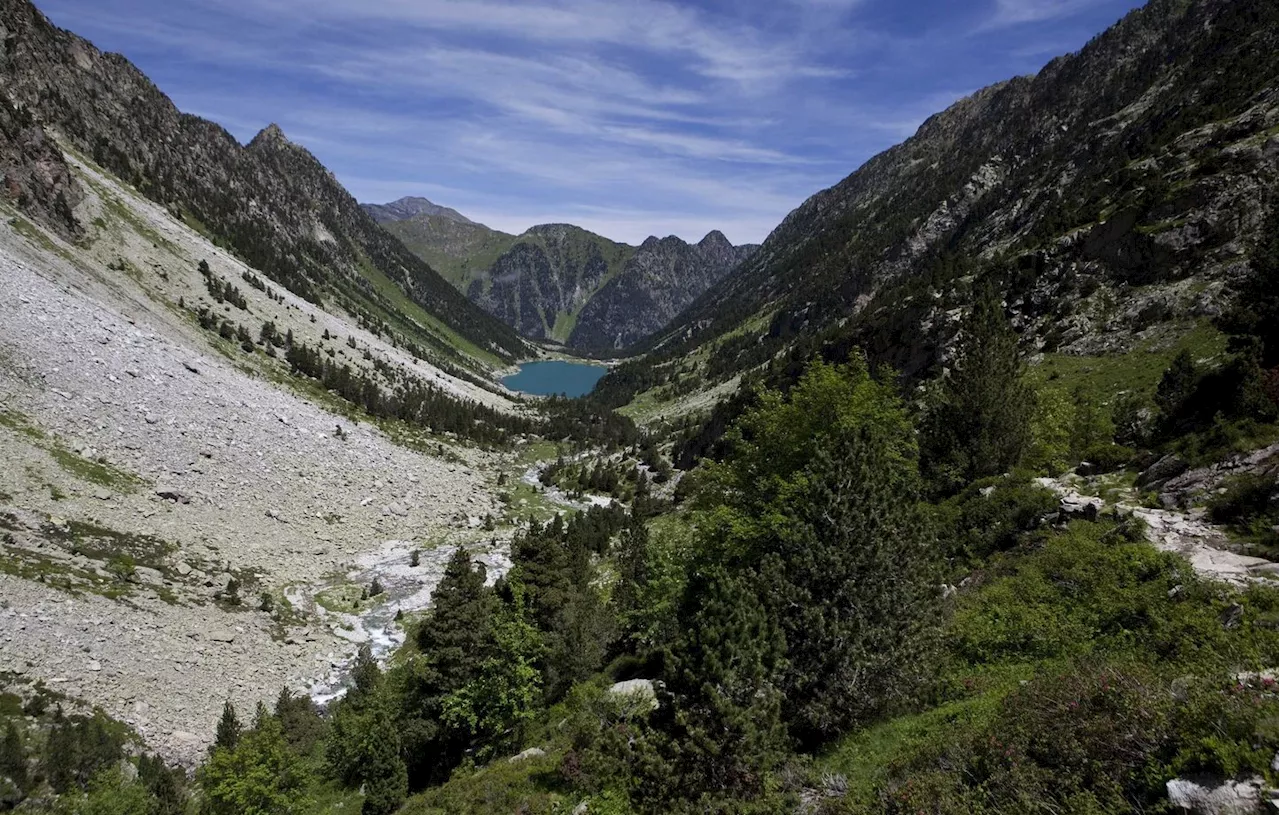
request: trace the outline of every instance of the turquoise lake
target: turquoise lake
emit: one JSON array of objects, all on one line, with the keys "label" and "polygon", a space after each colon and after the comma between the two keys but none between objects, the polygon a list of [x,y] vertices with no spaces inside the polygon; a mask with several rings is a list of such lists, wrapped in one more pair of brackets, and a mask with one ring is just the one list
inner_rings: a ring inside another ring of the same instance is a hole
[{"label": "turquoise lake", "polygon": [[540,395],[561,394],[570,397],[581,396],[591,391],[595,384],[608,370],[605,366],[558,360],[525,362],[519,365],[520,371],[502,379],[503,384],[511,390],[529,394]]}]

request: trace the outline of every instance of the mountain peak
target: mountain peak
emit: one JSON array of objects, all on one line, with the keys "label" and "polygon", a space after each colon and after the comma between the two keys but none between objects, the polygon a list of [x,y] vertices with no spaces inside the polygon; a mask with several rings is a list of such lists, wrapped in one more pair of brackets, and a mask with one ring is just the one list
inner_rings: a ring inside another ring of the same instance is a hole
[{"label": "mountain peak", "polygon": [[392,202],[384,204],[360,204],[379,223],[400,221],[423,217],[439,217],[459,223],[473,225],[477,223],[451,208],[436,204],[422,196],[405,196]]},{"label": "mountain peak", "polygon": [[249,146],[253,146],[263,144],[279,144],[290,145],[292,144],[277,123],[272,122],[264,128],[254,137]]},{"label": "mountain peak", "polygon": [[699,247],[705,248],[713,246],[719,246],[727,248],[732,248],[732,244],[722,232],[716,228],[708,232],[698,244]]}]

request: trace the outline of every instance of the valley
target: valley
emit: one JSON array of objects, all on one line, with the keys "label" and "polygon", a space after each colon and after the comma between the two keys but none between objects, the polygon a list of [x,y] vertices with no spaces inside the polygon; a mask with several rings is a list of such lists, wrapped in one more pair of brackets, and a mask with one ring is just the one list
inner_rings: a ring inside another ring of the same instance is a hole
[{"label": "valley", "polygon": [[0,782],[0,810],[65,815],[374,815],[759,813],[1250,813],[1280,801],[1278,722],[1277,109],[1275,8],[1253,0],[1154,0],[1039,72],[974,92],[792,211],[760,245],[650,237],[633,246],[563,222],[507,234],[419,196],[361,205],[317,158],[272,123],[243,145],[220,125],[180,111],[135,65],[51,24],[28,0],[0,0]]}]

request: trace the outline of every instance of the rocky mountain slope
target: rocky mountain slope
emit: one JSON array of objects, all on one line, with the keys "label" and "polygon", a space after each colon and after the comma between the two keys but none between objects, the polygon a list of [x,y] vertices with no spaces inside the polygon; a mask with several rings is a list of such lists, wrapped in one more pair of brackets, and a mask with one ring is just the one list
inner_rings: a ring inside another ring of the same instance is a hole
[{"label": "rocky mountain slope", "polygon": [[469,220],[454,211],[421,211],[388,220],[385,208],[392,205],[362,205],[378,219],[383,228],[400,239],[407,248],[425,261],[464,294],[473,281],[487,279],[492,264],[515,243],[517,237]]},{"label": "rocky mountain slope", "polygon": [[0,1],[0,93],[3,97],[0,132],[5,138],[0,159],[7,166],[5,195],[31,215],[73,237],[86,229],[72,211],[80,194],[59,157],[44,148],[54,136],[136,188],[285,287],[308,300],[344,310],[363,320],[392,323],[398,299],[406,296],[431,316],[420,325],[400,325],[405,339],[459,364],[467,364],[452,334],[486,354],[509,360],[525,351],[524,344],[510,329],[481,312],[376,223],[311,154],[288,141],[277,126],[269,126],[245,147],[214,123],[180,112],[162,92],[122,56],[101,53],[84,39],[53,26],[26,0]]},{"label": "rocky mountain slope", "polygon": [[623,349],[660,330],[686,306],[752,255],[759,246],[753,245],[733,246],[721,232],[713,231],[696,244],[689,244],[673,235],[662,239],[651,237],[639,246],[618,275],[606,283],[582,308],[568,342],[572,347],[595,350]]},{"label": "rocky mountain slope", "polygon": [[[437,389],[463,401],[505,411],[517,409],[508,398],[424,362],[376,331],[271,285],[257,271],[85,159],[65,156],[50,142],[42,147],[61,160],[62,183],[81,191],[66,223],[79,224],[74,241],[3,202],[0,223],[0,459],[7,463],[0,481],[0,666],[97,705],[134,726],[152,748],[172,759],[197,760],[226,697],[245,708],[274,697],[281,686],[309,690],[351,659],[358,641],[371,636],[325,605],[322,597],[345,586],[372,554],[408,563],[410,549],[450,542],[477,544],[477,557],[494,557],[479,519],[499,507],[488,475],[494,457],[437,433],[403,439],[390,423],[383,430],[329,392],[287,372],[288,347],[316,347],[360,375]],[[440,574],[427,555],[412,580],[427,591]],[[249,340],[207,326],[209,313],[230,325],[255,328]]]},{"label": "rocky mountain slope", "polygon": [[[679,360],[699,345],[712,349],[707,373],[724,378],[758,365],[800,337],[841,325],[874,354],[912,372],[936,363],[976,272],[994,272],[1028,343],[1041,350],[1090,355],[1135,347],[1164,326],[1186,331],[1192,320],[1219,312],[1231,286],[1245,275],[1261,236],[1276,228],[1277,9],[1261,0],[1152,0],[1074,54],[1055,59],[1034,77],[1019,77],[983,90],[927,120],[912,138],[872,159],[836,186],[816,194],[788,216],[738,272],[712,288],[647,345],[656,361]],[[768,328],[740,330],[748,321]]]},{"label": "rocky mountain slope", "polygon": [[392,203],[360,205],[386,229],[473,300],[527,337],[562,342],[576,349],[601,352],[625,348],[664,327],[680,311],[754,252],[756,245],[732,246],[722,233],[713,231],[693,246],[674,236],[651,237],[635,249],[573,226],[555,224],[535,226],[518,237],[494,230],[423,198],[403,198]]},{"label": "rocky mountain slope", "polygon": [[484,276],[473,279],[467,287],[467,297],[526,337],[564,342],[571,335],[578,314],[593,295],[606,283],[620,273],[636,249],[568,224],[547,224],[533,227],[521,235],[514,244],[495,261]]}]

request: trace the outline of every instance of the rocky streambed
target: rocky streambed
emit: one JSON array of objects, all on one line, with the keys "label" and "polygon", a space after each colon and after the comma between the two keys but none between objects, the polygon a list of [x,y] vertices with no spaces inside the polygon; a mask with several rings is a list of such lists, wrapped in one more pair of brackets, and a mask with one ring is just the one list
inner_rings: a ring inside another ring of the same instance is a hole
[{"label": "rocky streambed", "polygon": [[[377,550],[359,558],[354,569],[338,579],[313,587],[292,587],[285,593],[292,604],[310,611],[338,637],[354,646],[340,655],[331,655],[327,668],[308,688],[309,695],[319,704],[327,703],[345,694],[359,646],[368,645],[374,658],[383,663],[406,640],[405,622],[430,606],[432,595],[456,546],[441,545],[425,550],[412,541],[390,540]],[[475,562],[484,566],[490,585],[510,569],[509,540],[494,538],[487,541],[465,544]],[[367,595],[375,583],[381,592]],[[417,565],[412,565],[415,551],[418,559]]]}]

